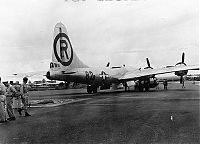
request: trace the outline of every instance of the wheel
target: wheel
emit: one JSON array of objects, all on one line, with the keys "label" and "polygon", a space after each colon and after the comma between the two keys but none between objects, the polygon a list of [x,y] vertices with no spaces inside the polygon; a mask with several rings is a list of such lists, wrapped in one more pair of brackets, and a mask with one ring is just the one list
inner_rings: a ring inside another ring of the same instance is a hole
[{"label": "wheel", "polygon": [[150,79],[147,79],[144,84],[145,91],[149,91],[150,89]]},{"label": "wheel", "polygon": [[92,93],[97,93],[97,87],[94,86],[92,91],[94,92]]},{"label": "wheel", "polygon": [[87,86],[87,91],[88,93],[92,93],[92,86]]},{"label": "wheel", "polygon": [[150,89],[149,85],[148,87],[147,85],[145,88],[145,91],[149,91]]},{"label": "wheel", "polygon": [[125,91],[125,93],[128,89],[128,86],[126,82],[124,83]]},{"label": "wheel", "polygon": [[143,89],[145,89],[141,86],[139,86],[139,91],[142,92],[143,92]]}]

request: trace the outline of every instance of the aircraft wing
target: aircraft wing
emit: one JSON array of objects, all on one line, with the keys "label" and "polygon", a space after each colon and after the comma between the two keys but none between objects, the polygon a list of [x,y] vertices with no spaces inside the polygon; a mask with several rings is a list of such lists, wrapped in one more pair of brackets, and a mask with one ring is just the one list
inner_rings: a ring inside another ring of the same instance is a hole
[{"label": "aircraft wing", "polygon": [[148,69],[140,71],[139,70],[137,71],[130,71],[126,73],[120,78],[119,79],[119,80],[123,80],[127,81],[136,80],[139,78],[145,77],[148,76],[161,74],[170,73],[178,71],[191,70],[199,70],[199,65],[191,65],[189,66],[178,66],[170,67],[155,69]]}]

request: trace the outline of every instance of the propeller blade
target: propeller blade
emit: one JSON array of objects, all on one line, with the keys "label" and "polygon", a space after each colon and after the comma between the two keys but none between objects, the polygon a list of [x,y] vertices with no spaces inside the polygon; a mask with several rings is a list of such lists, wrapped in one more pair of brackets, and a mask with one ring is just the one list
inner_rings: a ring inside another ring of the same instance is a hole
[{"label": "propeller blade", "polygon": [[183,82],[183,76],[180,76],[180,84],[184,83]]},{"label": "propeller blade", "polygon": [[148,67],[152,67],[150,65],[149,59],[147,57],[146,59]]},{"label": "propeller blade", "polygon": [[109,67],[110,63],[109,61],[106,66],[107,67]]},{"label": "propeller blade", "polygon": [[184,63],[185,55],[183,51],[182,56],[182,63]]}]

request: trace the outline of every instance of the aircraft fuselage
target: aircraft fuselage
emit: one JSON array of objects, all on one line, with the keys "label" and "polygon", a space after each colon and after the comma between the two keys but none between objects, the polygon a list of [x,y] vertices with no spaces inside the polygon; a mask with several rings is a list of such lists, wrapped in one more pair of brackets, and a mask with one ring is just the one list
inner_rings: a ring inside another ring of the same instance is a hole
[{"label": "aircraft fuselage", "polygon": [[99,86],[105,83],[105,84],[120,83],[118,79],[120,77],[127,72],[127,69],[123,67],[119,67],[121,68],[113,68],[115,69],[109,68],[75,68],[68,70],[70,71],[55,70],[51,69],[50,71],[50,75],[49,79],[57,80],[62,81],[73,82],[86,84],[91,85]]}]

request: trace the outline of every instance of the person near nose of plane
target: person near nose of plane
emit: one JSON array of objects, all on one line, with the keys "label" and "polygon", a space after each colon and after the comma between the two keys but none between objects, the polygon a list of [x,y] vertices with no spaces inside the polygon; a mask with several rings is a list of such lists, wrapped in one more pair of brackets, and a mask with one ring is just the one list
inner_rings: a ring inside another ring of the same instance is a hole
[{"label": "person near nose of plane", "polygon": [[24,106],[23,105],[23,109],[25,112],[25,117],[30,116],[32,116],[27,112],[29,103],[28,100],[29,95],[28,90],[28,84],[27,86],[28,78],[26,77],[23,78],[23,83],[20,88],[20,91],[22,95],[21,98],[22,98],[22,102]]}]

